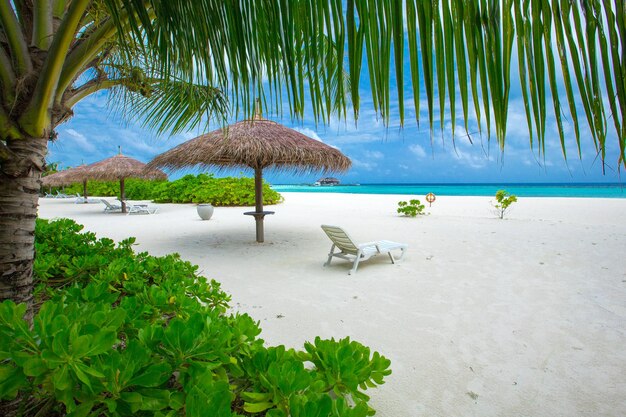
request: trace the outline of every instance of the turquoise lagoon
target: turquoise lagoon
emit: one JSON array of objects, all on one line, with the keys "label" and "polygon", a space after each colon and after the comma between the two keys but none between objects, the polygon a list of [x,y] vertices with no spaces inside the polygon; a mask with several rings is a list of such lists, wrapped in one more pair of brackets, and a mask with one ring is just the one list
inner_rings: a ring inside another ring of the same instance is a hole
[{"label": "turquoise lagoon", "polygon": [[424,195],[431,192],[437,195],[458,196],[494,196],[497,190],[504,189],[511,193],[521,197],[572,197],[595,198],[626,198],[626,185],[619,183],[562,183],[540,184],[536,183],[530,184],[517,183],[499,184],[477,184],[371,184],[324,186],[298,185],[272,185],[272,188],[279,192],[343,193],[366,194],[379,194]]}]

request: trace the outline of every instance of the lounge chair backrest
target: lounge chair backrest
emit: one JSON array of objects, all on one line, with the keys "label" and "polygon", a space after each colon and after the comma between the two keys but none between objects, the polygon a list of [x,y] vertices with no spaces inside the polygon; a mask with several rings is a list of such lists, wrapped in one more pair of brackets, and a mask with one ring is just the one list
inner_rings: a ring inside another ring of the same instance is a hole
[{"label": "lounge chair backrest", "polygon": [[342,228],[335,226],[325,225],[321,225],[321,227],[330,239],[336,246],[339,249],[346,253],[352,254],[356,254],[358,250],[357,246],[355,245],[353,241],[349,236]]}]

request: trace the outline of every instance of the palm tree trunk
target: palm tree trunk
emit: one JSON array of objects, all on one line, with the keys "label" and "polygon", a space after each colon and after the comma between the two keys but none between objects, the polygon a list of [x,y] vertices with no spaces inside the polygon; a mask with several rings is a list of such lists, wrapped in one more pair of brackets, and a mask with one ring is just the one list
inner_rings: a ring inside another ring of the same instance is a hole
[{"label": "palm tree trunk", "polygon": [[33,264],[34,258],[34,233],[41,182],[40,180],[45,162],[45,157],[47,150],[47,139],[40,138],[36,139],[5,140],[6,146],[12,153],[12,158],[0,162],[0,302],[10,299],[18,303],[26,302],[29,306],[26,317],[29,321],[32,317]]}]

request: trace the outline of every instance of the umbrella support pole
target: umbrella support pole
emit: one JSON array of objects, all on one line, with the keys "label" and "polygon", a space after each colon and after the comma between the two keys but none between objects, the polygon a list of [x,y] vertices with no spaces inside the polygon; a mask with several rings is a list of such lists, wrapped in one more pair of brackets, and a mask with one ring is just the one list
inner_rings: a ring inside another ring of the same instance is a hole
[{"label": "umbrella support pole", "polygon": [[263,211],[263,199],[262,176],[262,168],[255,168],[255,212],[245,212],[244,215],[249,215],[254,216],[256,224],[256,240],[259,244],[264,242],[264,217],[275,213],[272,211]]},{"label": "umbrella support pole", "polygon": [[84,203],[88,203],[87,185],[87,180],[84,180],[83,183],[83,197]]},{"label": "umbrella support pole", "polygon": [[258,243],[263,243],[264,241],[264,216],[259,216],[257,215],[253,217],[255,217],[256,229],[256,238]]},{"label": "umbrella support pole", "polygon": [[250,212],[244,212],[244,216],[245,215],[253,216],[255,218],[256,226],[256,240],[259,244],[264,242],[264,217],[267,215],[271,215],[275,213],[272,211],[262,211],[260,212],[252,211]]},{"label": "umbrella support pole", "polygon": [[262,176],[262,168],[255,168],[255,210],[257,214],[254,216],[256,224],[256,240],[259,244],[264,242],[264,215],[260,215],[263,213],[263,199]]},{"label": "umbrella support pole", "polygon": [[121,211],[122,213],[126,213],[127,212],[126,207],[125,198],[124,179],[121,179],[120,182],[120,193],[121,207]]}]

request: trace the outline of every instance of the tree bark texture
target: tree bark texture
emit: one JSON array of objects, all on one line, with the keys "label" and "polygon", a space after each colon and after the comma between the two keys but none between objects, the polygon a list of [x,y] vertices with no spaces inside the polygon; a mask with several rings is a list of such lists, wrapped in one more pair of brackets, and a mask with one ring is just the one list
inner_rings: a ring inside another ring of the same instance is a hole
[{"label": "tree bark texture", "polygon": [[47,151],[47,139],[33,138],[34,139],[6,140],[7,146],[15,156],[10,160],[0,162],[0,302],[10,299],[18,303],[25,303],[29,305],[27,319],[32,318],[32,302],[35,222],[37,215],[38,200],[41,183],[41,176],[45,162],[45,158]]}]

